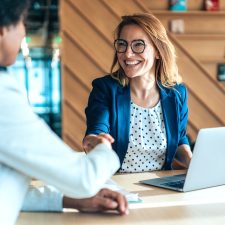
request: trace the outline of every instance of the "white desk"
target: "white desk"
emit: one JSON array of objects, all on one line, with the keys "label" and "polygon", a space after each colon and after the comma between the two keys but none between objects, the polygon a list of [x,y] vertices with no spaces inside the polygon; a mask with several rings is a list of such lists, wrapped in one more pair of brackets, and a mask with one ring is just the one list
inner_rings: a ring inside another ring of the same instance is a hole
[{"label": "white desk", "polygon": [[115,224],[124,225],[122,224],[130,225],[134,224],[139,225],[150,224],[159,225],[175,225],[197,225],[201,224],[220,225],[225,225],[225,186],[221,186],[202,190],[185,193],[181,193],[164,189],[143,185],[138,183],[139,180],[152,178],[177,173],[176,171],[165,172],[161,171],[162,172],[143,173],[116,175],[113,178],[119,185],[124,187],[126,190],[137,193],[138,192],[143,202],[130,204],[130,214],[127,216],[119,216],[112,213],[96,214],[86,214],[70,211],[63,213],[21,213],[17,225],[43,225],[47,224],[62,225],[83,224],[92,225],[110,225]]}]

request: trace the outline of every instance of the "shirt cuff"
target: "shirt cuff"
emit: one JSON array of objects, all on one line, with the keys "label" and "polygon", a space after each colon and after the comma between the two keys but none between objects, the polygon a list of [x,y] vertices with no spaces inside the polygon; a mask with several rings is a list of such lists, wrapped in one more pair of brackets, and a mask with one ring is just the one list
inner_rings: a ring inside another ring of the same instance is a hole
[{"label": "shirt cuff", "polygon": [[44,186],[38,187],[30,186],[26,196],[23,204],[22,211],[39,211],[58,212],[62,212],[63,209],[62,204],[62,200],[63,196],[62,193],[55,188],[51,186]]},{"label": "shirt cuff", "polygon": [[[109,168],[109,171],[106,171],[111,175],[112,175],[119,169],[120,165],[119,157],[118,156],[112,148],[111,148],[107,145],[103,143],[96,145],[96,147],[90,152],[86,155],[90,158],[93,158],[97,162],[99,158],[101,162],[98,162],[101,164],[101,168]],[[108,159],[110,160],[106,160],[102,161],[102,159]],[[105,164],[107,165],[102,165]]]}]

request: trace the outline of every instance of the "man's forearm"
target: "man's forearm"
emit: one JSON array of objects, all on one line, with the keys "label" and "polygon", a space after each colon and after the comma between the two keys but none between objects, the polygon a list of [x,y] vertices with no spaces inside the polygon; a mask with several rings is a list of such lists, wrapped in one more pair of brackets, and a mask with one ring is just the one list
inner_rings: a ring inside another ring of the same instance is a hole
[{"label": "man's forearm", "polygon": [[69,198],[64,196],[63,199],[62,203],[63,207],[64,208],[68,208],[79,209],[79,203],[80,199],[75,199]]}]

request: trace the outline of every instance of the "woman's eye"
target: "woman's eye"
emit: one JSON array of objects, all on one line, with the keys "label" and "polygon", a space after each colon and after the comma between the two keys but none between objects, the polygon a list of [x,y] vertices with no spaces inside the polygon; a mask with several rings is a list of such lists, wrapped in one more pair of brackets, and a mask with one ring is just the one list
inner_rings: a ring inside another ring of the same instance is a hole
[{"label": "woman's eye", "polygon": [[142,42],[138,42],[134,44],[136,48],[137,47],[143,46],[143,43]]},{"label": "woman's eye", "polygon": [[119,41],[118,46],[126,46],[126,43],[124,42],[120,42]]}]

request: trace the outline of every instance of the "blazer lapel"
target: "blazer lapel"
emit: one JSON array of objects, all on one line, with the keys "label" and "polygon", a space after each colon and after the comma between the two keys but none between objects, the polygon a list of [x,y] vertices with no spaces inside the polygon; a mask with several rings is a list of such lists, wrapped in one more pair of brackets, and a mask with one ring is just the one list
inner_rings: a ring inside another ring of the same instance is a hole
[{"label": "blazer lapel", "polygon": [[120,87],[118,91],[117,100],[117,114],[118,118],[117,131],[117,141],[118,139],[117,146],[118,151],[117,154],[119,155],[121,166],[122,164],[124,159],[127,151],[129,140],[129,133],[130,125],[129,127],[130,121],[130,88],[129,86],[127,87]]},{"label": "blazer lapel", "polygon": [[165,165],[165,169],[171,169],[171,163],[175,154],[177,148],[178,132],[178,124],[177,117],[178,119],[177,110],[176,99],[175,97],[171,95],[171,91],[169,89],[168,91],[163,88],[161,90],[160,88],[161,102],[164,119],[165,126],[167,138],[167,152]]}]

